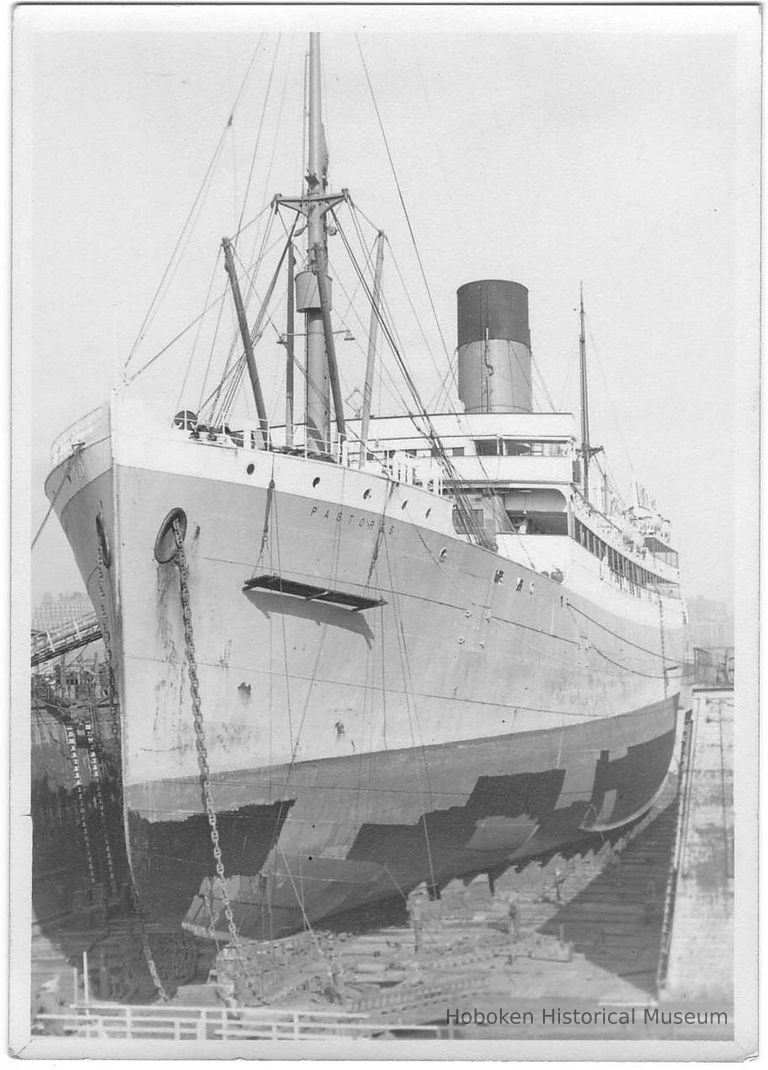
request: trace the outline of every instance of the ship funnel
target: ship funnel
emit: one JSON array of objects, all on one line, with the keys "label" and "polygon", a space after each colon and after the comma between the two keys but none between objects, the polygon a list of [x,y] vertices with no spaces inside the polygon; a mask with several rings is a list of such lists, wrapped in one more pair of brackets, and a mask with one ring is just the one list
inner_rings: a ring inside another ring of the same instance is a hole
[{"label": "ship funnel", "polygon": [[515,282],[500,280],[480,280],[462,285],[457,292],[458,314],[458,392],[467,413],[532,412],[531,359],[527,288]]}]

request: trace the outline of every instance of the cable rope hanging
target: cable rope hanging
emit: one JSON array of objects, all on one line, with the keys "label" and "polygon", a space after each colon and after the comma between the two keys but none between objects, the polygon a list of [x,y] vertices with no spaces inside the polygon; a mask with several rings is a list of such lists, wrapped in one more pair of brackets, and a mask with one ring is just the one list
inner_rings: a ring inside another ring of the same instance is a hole
[{"label": "cable rope hanging", "polygon": [[[393,595],[394,630],[396,635],[401,664],[405,702],[412,740],[416,742],[414,735],[414,721],[415,721],[423,767],[423,776],[430,809],[434,808],[434,799],[429,774],[429,763],[415,699],[412,677],[405,638],[402,628],[402,620],[399,604],[399,595],[395,595],[395,587],[388,541],[385,530],[383,542],[390,588]],[[424,802],[424,793],[420,791],[423,816],[423,833],[431,887],[436,889],[437,883],[428,827],[428,809]]]}]

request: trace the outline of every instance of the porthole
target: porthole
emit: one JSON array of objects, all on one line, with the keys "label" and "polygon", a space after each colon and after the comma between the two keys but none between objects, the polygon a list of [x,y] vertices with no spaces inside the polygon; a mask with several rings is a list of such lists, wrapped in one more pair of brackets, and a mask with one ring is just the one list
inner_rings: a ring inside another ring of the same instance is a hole
[{"label": "porthole", "polygon": [[517,577],[515,586],[515,590],[518,592],[522,591],[524,581],[522,577]]},{"label": "porthole", "polygon": [[181,540],[185,538],[187,527],[187,518],[185,512],[180,508],[175,508],[170,511],[161,525],[155,541],[154,552],[156,560],[160,563],[167,563],[173,560],[177,551],[177,547],[174,526],[175,521],[179,521]]},{"label": "porthole", "polygon": [[111,563],[111,552],[108,539],[103,524],[101,516],[97,515],[95,523],[99,550],[102,564],[109,569]]},{"label": "porthole", "polygon": [[318,476],[313,479],[312,484],[313,487],[317,487],[319,485],[320,481],[320,477]]},{"label": "porthole", "polygon": [[425,518],[429,518],[429,515],[430,517],[432,510],[430,506],[426,511],[425,516]]},{"label": "porthole", "polygon": [[504,574],[503,570],[500,569],[495,571],[494,578],[494,583],[499,584],[503,582]]},{"label": "porthole", "polygon": [[248,475],[252,475],[255,469],[255,468],[254,464],[250,463],[251,464],[248,464],[246,468],[246,472]]},{"label": "porthole", "polygon": [[370,488],[367,488],[364,492],[362,497],[366,500],[370,498],[372,492]]},{"label": "porthole", "polygon": [[402,503],[401,508],[404,511],[408,504],[408,500],[406,500]]},{"label": "porthole", "polygon": [[442,547],[439,553],[439,559],[441,562],[445,561],[448,555],[448,547]]}]

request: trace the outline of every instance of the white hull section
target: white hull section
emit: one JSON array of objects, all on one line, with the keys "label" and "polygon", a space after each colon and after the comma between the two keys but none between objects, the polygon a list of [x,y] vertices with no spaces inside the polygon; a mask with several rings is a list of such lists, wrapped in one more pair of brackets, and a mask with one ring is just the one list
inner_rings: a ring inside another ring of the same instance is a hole
[{"label": "white hull section", "polygon": [[[55,503],[97,611],[100,607],[96,546],[96,515],[100,512],[111,550],[106,606],[124,721],[124,778],[126,786],[195,775],[197,767],[176,566],[157,562],[152,552],[159,529],[171,508],[186,512],[191,605],[209,759],[213,775],[237,769],[282,766],[295,762],[558,728],[637,710],[676,690],[682,631],[682,607],[677,599],[638,598],[599,579],[599,564],[574,543],[562,584],[532,570],[524,538],[511,537],[521,553],[518,562],[475,546],[453,532],[450,503],[420,488],[394,483],[380,475],[306,458],[195,442],[175,432],[142,427],[140,413],[113,403],[111,434],[105,418],[93,441],[52,473],[48,485],[55,490],[68,463],[71,478]],[[384,602],[360,611],[243,586],[262,574]]]}]

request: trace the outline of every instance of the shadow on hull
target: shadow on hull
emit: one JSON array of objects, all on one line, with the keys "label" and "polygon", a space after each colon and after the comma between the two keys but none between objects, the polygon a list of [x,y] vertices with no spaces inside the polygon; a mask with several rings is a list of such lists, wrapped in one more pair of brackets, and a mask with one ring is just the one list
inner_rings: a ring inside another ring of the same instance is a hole
[{"label": "shadow on hull", "polygon": [[[228,894],[239,933],[250,939],[275,939],[348,911],[396,898],[402,901],[421,882],[438,889],[456,878],[481,873],[500,873],[514,864],[552,853],[577,853],[627,826],[648,809],[666,776],[675,740],[674,728],[612,753],[589,745],[588,725],[580,733],[566,729],[555,734],[562,740],[571,731],[573,739],[561,767],[496,775],[476,774],[465,794],[452,785],[451,776],[467,782],[473,770],[499,765],[498,742],[484,739],[462,745],[455,771],[443,761],[441,781],[434,774],[430,788],[442,799],[464,794],[465,803],[412,812],[423,798],[413,787],[425,758],[422,748],[375,756],[391,765],[378,782],[361,787],[358,767],[349,758],[294,765],[290,779],[292,797],[267,804],[246,803],[238,809],[218,812],[218,825]],[[212,927],[226,938],[220,883],[213,875],[210,833],[204,814],[173,821],[154,821],[130,812],[131,857],[143,902],[159,915],[182,919],[189,930],[204,936]],[[549,732],[514,737],[516,765],[544,764],[552,743]],[[155,785],[155,797],[178,813],[180,797],[188,798],[188,785]],[[261,770],[230,775],[245,790],[257,788]],[[674,724],[676,701],[666,702],[666,722]],[[371,819],[397,812],[404,816],[401,822]],[[280,785],[285,770],[272,770],[272,783]],[[441,767],[438,759],[429,767],[433,773]]]}]

